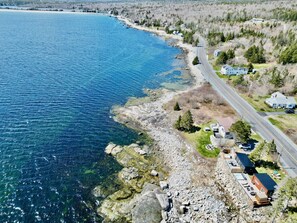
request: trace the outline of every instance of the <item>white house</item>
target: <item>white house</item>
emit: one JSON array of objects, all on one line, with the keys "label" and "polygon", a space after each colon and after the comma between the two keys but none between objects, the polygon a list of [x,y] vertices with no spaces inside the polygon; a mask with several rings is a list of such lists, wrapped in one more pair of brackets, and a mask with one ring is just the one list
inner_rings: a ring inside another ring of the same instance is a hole
[{"label": "white house", "polygon": [[270,107],[275,108],[295,108],[297,104],[296,105],[296,101],[294,97],[288,97],[279,92],[276,92],[272,94],[270,98],[266,99],[265,101]]},{"label": "white house", "polygon": [[224,65],[223,67],[222,65],[221,72],[222,74],[230,76],[235,75],[244,75],[248,73],[248,69],[247,68],[237,67],[233,67],[229,65]]},{"label": "white house", "polygon": [[213,57],[218,57],[222,51],[218,49],[216,49],[213,54],[215,56]]},{"label": "white house", "polygon": [[219,121],[219,134],[224,138],[232,139],[233,137],[232,133],[230,132],[230,128],[234,121],[232,118],[228,117],[224,118],[220,118]]},{"label": "white house", "polygon": [[233,137],[232,132],[231,134],[230,130],[229,130],[234,121],[232,118],[229,117],[225,118],[219,118],[217,123],[209,125],[214,133],[214,135],[220,138],[232,139]]}]

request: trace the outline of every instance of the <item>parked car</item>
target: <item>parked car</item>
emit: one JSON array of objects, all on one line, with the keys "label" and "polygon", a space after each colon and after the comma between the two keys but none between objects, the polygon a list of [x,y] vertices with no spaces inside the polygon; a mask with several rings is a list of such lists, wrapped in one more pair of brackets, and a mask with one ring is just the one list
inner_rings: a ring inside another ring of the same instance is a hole
[{"label": "parked car", "polygon": [[250,150],[251,149],[251,145],[247,143],[242,143],[244,144],[240,144],[239,147],[240,148],[244,150]]},{"label": "parked car", "polygon": [[246,191],[250,191],[250,187],[245,188],[248,190]]},{"label": "parked car", "polygon": [[295,110],[293,109],[287,109],[286,108],[285,113],[290,114],[294,114],[295,112]]},{"label": "parked car", "polygon": [[253,191],[249,193],[251,194],[249,195],[255,196],[257,194]]},{"label": "parked car", "polygon": [[236,140],[235,144],[238,146],[242,144],[242,142],[238,140]]}]

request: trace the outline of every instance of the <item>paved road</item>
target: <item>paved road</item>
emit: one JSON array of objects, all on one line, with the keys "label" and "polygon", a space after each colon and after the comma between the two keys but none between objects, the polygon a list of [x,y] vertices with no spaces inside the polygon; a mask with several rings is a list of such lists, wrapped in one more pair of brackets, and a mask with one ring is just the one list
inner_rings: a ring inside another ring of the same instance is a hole
[{"label": "paved road", "polygon": [[222,80],[221,80],[213,70],[212,66],[209,63],[206,55],[204,41],[202,40],[197,50],[198,57],[201,64],[198,65],[202,72],[205,78],[213,87],[219,94],[223,96],[228,103],[240,114],[243,119],[250,123],[254,131],[261,135],[265,140],[270,141],[274,138],[275,144],[276,142],[278,152],[281,154],[280,161],[291,177],[297,177],[297,146],[284,134],[280,130],[276,128],[268,121],[257,113],[254,108],[250,105],[235,92],[234,89],[229,86]]}]

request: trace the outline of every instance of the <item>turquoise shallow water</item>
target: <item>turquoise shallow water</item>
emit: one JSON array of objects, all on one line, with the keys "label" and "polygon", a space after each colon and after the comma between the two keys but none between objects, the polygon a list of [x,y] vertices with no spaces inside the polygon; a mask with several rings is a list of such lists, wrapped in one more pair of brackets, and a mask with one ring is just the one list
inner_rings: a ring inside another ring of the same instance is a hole
[{"label": "turquoise shallow water", "polygon": [[143,88],[158,88],[162,82],[173,82],[181,72],[175,71],[170,75],[161,75],[166,71],[174,69],[182,65],[174,59],[177,54],[181,53],[179,49],[170,47],[162,40],[148,33],[126,28],[123,24],[113,18],[100,15],[59,14],[12,12],[0,12],[0,222],[100,222],[100,218],[94,213],[95,201],[90,192],[96,186],[107,182],[113,184],[117,172],[121,167],[110,157],[104,155],[104,149],[109,141],[122,144],[127,144],[138,138],[136,133],[113,121],[110,110],[113,105],[125,103],[130,96],[143,96]]}]

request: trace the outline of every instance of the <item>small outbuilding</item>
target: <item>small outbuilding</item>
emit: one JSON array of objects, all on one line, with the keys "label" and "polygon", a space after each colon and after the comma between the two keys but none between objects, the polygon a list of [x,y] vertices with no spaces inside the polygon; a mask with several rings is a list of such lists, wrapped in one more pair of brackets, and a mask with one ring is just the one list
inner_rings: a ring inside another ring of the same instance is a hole
[{"label": "small outbuilding", "polygon": [[257,171],[256,171],[254,163],[250,160],[247,154],[241,153],[236,153],[236,155],[235,159],[239,165],[243,172],[248,174],[251,175],[255,173],[257,173]]},{"label": "small outbuilding", "polygon": [[268,197],[271,197],[273,194],[275,190],[277,185],[276,183],[268,174],[264,173],[255,173],[252,178],[252,182],[260,191],[265,193]]}]

